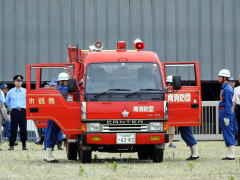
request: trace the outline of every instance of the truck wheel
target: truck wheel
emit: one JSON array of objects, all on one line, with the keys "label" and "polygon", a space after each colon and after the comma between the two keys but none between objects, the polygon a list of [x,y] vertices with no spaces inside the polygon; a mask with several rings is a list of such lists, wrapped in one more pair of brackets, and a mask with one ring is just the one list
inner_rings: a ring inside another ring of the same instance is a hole
[{"label": "truck wheel", "polygon": [[164,153],[164,149],[158,149],[154,148],[151,153],[150,156],[154,163],[155,162],[163,162]]},{"label": "truck wheel", "polygon": [[92,152],[91,150],[80,150],[79,153],[79,158],[82,163],[90,163],[91,162],[91,158]]},{"label": "truck wheel", "polygon": [[67,156],[68,160],[76,160],[77,158],[77,144],[75,143],[67,143],[66,149],[67,153]]},{"label": "truck wheel", "polygon": [[138,151],[138,156],[139,160],[147,160],[149,156],[149,153],[146,151]]}]

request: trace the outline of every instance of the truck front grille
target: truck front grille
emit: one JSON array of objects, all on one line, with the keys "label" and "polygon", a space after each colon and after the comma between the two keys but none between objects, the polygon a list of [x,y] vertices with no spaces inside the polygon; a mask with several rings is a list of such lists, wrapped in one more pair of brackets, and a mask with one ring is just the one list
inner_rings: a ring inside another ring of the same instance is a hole
[{"label": "truck front grille", "polygon": [[102,132],[147,132],[148,130],[148,124],[102,124],[102,128],[101,126]]}]

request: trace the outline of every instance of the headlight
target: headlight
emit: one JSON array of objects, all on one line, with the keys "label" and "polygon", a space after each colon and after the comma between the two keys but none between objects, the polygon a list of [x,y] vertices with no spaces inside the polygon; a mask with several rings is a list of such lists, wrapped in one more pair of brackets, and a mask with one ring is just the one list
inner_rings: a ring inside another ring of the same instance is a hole
[{"label": "headlight", "polygon": [[163,131],[163,123],[161,122],[150,122],[149,125],[149,130],[152,131]]},{"label": "headlight", "polygon": [[100,123],[87,123],[87,132],[99,132],[101,129]]}]

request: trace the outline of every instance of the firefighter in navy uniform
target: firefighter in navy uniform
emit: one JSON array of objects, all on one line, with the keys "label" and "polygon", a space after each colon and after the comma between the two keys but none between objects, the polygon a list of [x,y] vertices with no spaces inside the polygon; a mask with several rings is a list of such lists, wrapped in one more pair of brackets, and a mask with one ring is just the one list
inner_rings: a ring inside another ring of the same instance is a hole
[{"label": "firefighter in navy uniform", "polygon": [[[199,157],[198,147],[197,142],[193,135],[192,130],[193,129],[189,126],[185,126],[183,127],[178,127],[178,129],[180,133],[182,138],[187,145],[188,146],[190,147],[191,153],[190,157],[189,157],[185,160],[189,161],[198,159]],[[172,86],[173,80],[173,76],[171,75],[167,77],[167,81],[166,82],[167,86]]]},{"label": "firefighter in navy uniform", "polygon": [[16,140],[18,128],[19,125],[20,131],[20,137],[22,144],[22,150],[28,150],[26,146],[27,134],[27,128],[26,109],[26,89],[21,87],[22,86],[23,76],[21,75],[15,75],[13,79],[15,87],[13,88],[9,91],[8,92],[6,96],[6,104],[8,107],[11,113],[10,112],[11,122],[11,135],[9,141],[9,150],[14,150],[14,144]]},{"label": "firefighter in navy uniform", "polygon": [[221,160],[235,160],[235,139],[233,126],[234,116],[232,109],[232,105],[233,105],[232,101],[233,95],[233,90],[228,81],[230,77],[230,71],[226,69],[223,69],[219,71],[218,78],[218,82],[222,85],[222,89],[220,94],[219,113],[219,122],[225,143],[228,149],[228,155],[224,158]]},{"label": "firefighter in navy uniform", "polygon": [[[55,122],[51,120],[48,120],[48,126],[45,133],[45,140],[46,152],[46,156],[44,160],[47,162],[52,163],[58,163],[58,160],[55,159],[52,154],[53,148],[56,143],[58,136],[58,135],[61,130]],[[62,82],[61,83],[61,85],[58,85],[57,88],[61,93],[66,100],[68,96],[68,81],[69,77],[67,73],[63,72],[58,75],[58,81]]]},{"label": "firefighter in navy uniform", "polygon": [[[61,130],[60,130],[57,137],[57,144],[58,150],[63,150],[62,145],[63,138],[63,134]],[[41,128],[40,131],[41,136],[40,140],[35,142],[35,144],[41,145],[43,144],[46,131],[46,128]],[[52,81],[48,82],[46,88],[56,88],[57,86],[57,82],[54,80],[50,80]],[[44,144],[44,150],[46,150],[46,144]]]}]

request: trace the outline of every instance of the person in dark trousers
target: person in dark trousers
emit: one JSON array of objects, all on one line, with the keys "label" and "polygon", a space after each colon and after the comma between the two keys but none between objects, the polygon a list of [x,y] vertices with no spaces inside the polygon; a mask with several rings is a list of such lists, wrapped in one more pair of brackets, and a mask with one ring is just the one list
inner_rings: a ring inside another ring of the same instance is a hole
[{"label": "person in dark trousers", "polygon": [[[34,142],[34,143],[38,145],[42,145],[44,142],[44,137],[46,132],[46,128],[39,128],[40,139],[39,140]],[[62,145],[63,138],[63,134],[61,130],[60,130],[59,134],[58,134],[56,143],[58,148],[58,150],[63,150]],[[46,83],[44,87],[45,88],[56,88],[57,86],[57,82],[55,80],[51,80],[51,81]],[[45,145],[44,147],[44,151],[46,149]]]},{"label": "person in dark trousers", "polygon": [[[189,126],[184,126],[182,127],[178,127],[178,129],[180,133],[182,138],[187,145],[188,146],[190,147],[191,155],[185,160],[190,161],[191,161],[199,159],[199,155],[197,142],[194,136],[193,135],[192,128]],[[171,75],[169,76],[168,76],[166,80],[166,84],[168,87],[172,87],[173,80],[173,76]],[[173,139],[172,140],[173,142]]]},{"label": "person in dark trousers", "polygon": [[223,160],[235,160],[235,139],[233,126],[234,120],[234,114],[232,110],[233,102],[232,104],[233,92],[233,88],[230,86],[229,81],[230,75],[230,71],[226,69],[223,69],[219,71],[218,76],[218,82],[222,85],[222,89],[220,94],[219,111],[219,122],[225,143],[228,149],[228,155],[225,157],[221,159]]},{"label": "person in dark trousers", "polygon": [[[56,143],[57,145],[58,150],[63,150],[62,145],[63,138],[63,134],[61,130],[60,130],[58,134]],[[44,141],[44,137],[46,136],[46,131],[47,133],[46,129],[48,128],[41,128],[40,131],[41,137],[38,142],[37,140],[35,143],[35,144],[42,145]],[[51,82],[47,82],[47,87],[45,84],[45,88],[57,88],[57,82],[54,80],[49,81]],[[46,144],[44,144],[44,150],[46,150]]]},{"label": "person in dark trousers", "polygon": [[[240,146],[240,86],[239,86],[235,88],[234,91],[233,100],[232,98],[233,104],[233,111],[235,112],[235,116],[236,122],[238,125],[238,132],[236,134],[236,145],[239,146]],[[239,84],[240,82],[240,74],[239,76]]]},{"label": "person in dark trousers", "polygon": [[[58,135],[61,130],[55,122],[51,120],[48,120],[48,125],[46,129],[45,138],[44,142],[46,149],[46,156],[44,160],[49,163],[58,163],[59,161],[54,158],[52,154],[53,148],[56,143]],[[55,88],[60,91],[64,98],[67,100],[68,94],[68,82],[69,76],[67,73],[63,72],[61,73],[60,73],[58,77],[58,81],[61,82],[60,85],[59,85]]]},{"label": "person in dark trousers", "polygon": [[15,87],[13,88],[7,93],[6,98],[6,104],[10,111],[11,125],[11,134],[9,142],[9,150],[14,150],[14,144],[16,140],[17,136],[18,126],[20,129],[20,137],[22,144],[22,150],[28,150],[26,146],[27,134],[27,128],[26,109],[26,89],[22,87],[23,76],[21,75],[17,75],[13,77],[13,79]]}]

